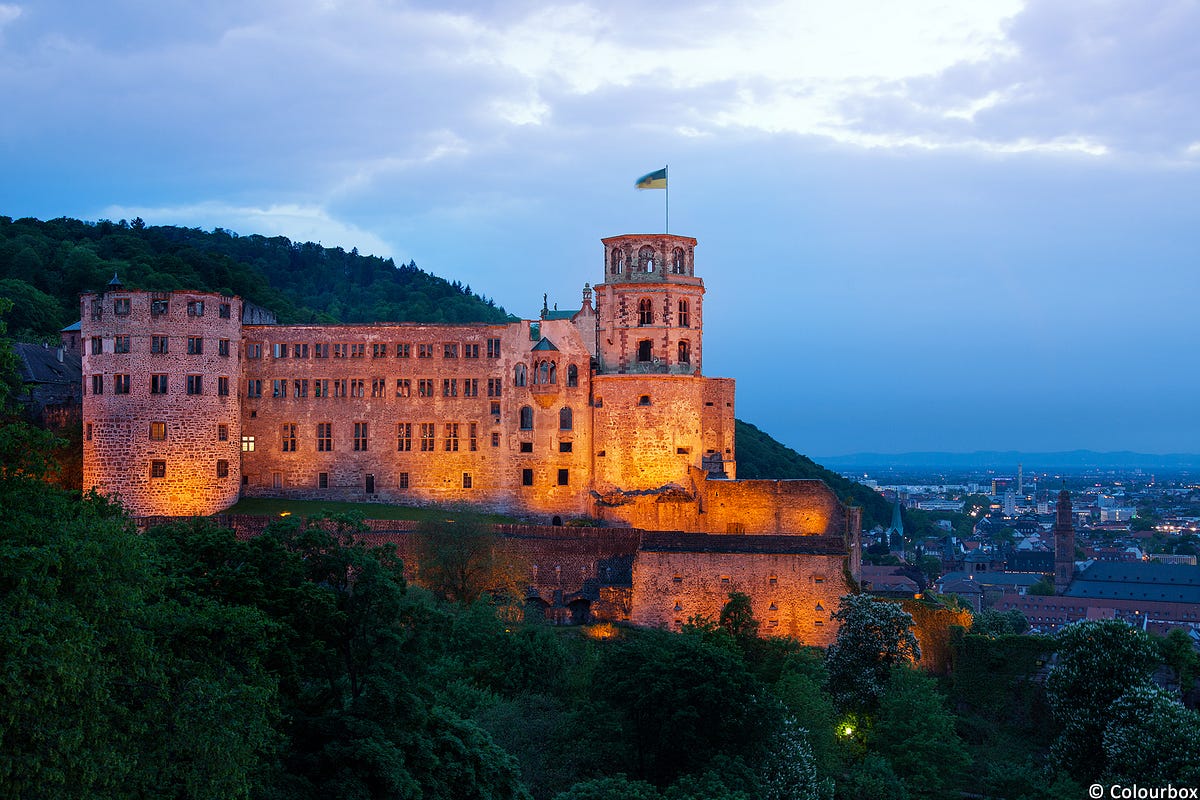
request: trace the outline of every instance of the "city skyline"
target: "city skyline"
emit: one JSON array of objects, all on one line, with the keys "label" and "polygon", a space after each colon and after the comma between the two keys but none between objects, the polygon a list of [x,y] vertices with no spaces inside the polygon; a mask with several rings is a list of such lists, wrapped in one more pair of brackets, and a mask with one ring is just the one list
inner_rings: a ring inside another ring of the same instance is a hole
[{"label": "city skyline", "polygon": [[1192,299],[1197,296],[1198,57],[1191,45],[1200,29],[1200,7],[1190,2],[1064,8],[1052,3],[842,3],[836,9],[785,3],[740,10],[731,5],[545,4],[209,3],[171,10],[132,0],[95,8],[50,2],[0,2],[0,86],[9,102],[0,129],[0,215],[122,219],[314,240],[392,258],[467,284],[521,317],[537,316],[544,291],[559,308],[578,307],[582,285],[602,280],[602,236],[663,230],[663,192],[635,192],[636,177],[670,164],[670,232],[697,237],[696,271],[706,284],[705,373],[738,380],[738,415],[807,455],[945,450],[1200,452],[1200,425],[1189,403],[1200,382],[1192,369]]}]

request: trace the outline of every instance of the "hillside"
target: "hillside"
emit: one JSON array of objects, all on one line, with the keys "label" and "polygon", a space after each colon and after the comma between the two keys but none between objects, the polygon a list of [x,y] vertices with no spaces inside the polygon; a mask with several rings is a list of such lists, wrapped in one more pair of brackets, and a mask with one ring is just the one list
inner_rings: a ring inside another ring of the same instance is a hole
[{"label": "hillside", "polygon": [[743,479],[820,479],[831,487],[843,501],[863,508],[863,527],[869,529],[878,524],[886,527],[890,523],[892,510],[886,499],[870,488],[849,480],[827,469],[779,442],[752,424],[736,419],[737,475]]},{"label": "hillside", "polygon": [[419,269],[414,262],[398,266],[391,260],[311,243],[293,242],[284,237],[242,236],[220,228],[210,232],[171,226],[146,226],[141,220],[93,223],[64,218],[46,221],[0,217],[0,296],[15,301],[8,319],[10,336],[31,339],[54,336],[60,328],[78,319],[78,293],[102,288],[117,272],[127,287],[149,290],[193,289],[234,294],[276,312],[281,323],[404,321],[440,323],[503,322],[508,316],[503,309],[457,282],[449,282]]}]

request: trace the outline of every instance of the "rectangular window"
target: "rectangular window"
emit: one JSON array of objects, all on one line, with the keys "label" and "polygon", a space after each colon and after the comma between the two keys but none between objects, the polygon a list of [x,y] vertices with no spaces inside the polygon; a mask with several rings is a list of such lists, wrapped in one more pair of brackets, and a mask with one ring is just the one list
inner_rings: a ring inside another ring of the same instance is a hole
[{"label": "rectangular window", "polygon": [[192,395],[198,395],[202,394],[202,375],[187,375],[187,394]]},{"label": "rectangular window", "polygon": [[533,446],[532,442],[526,442],[519,442],[519,452],[524,453],[533,453]]},{"label": "rectangular window", "polygon": [[443,380],[443,388],[442,397],[456,397],[458,394],[458,386],[457,379],[448,378]]},{"label": "rectangular window", "polygon": [[93,423],[87,423],[85,427],[85,437],[87,441],[91,441],[93,437]]},{"label": "rectangular window", "polygon": [[533,469],[529,468],[522,469],[522,486],[533,486]]},{"label": "rectangular window", "polygon": [[131,302],[130,298],[114,298],[114,314],[121,316],[129,315],[131,311]]},{"label": "rectangular window", "polygon": [[459,449],[459,423],[445,423],[444,451],[449,452],[457,452]]},{"label": "rectangular window", "polygon": [[429,359],[433,357],[433,344],[418,344],[418,358],[425,359]]},{"label": "rectangular window", "polygon": [[283,489],[283,476],[281,472],[275,471],[277,472],[272,472],[272,488],[277,489]]},{"label": "rectangular window", "polygon": [[160,478],[164,478],[166,474],[166,462],[163,460],[152,460],[151,467],[150,477],[155,479]]},{"label": "rectangular window", "polygon": [[495,448],[500,446],[500,432],[493,432],[491,435],[491,446]]},{"label": "rectangular window", "polygon": [[395,357],[400,358],[409,358],[411,353],[411,348],[410,344],[404,343],[396,343]]},{"label": "rectangular window", "polygon": [[221,442],[227,442],[229,437],[227,424],[218,424],[217,429],[217,440]]},{"label": "rectangular window", "polygon": [[314,398],[326,398],[330,396],[329,381],[326,379],[315,379],[313,382],[313,394]]},{"label": "rectangular window", "polygon": [[396,384],[396,397],[410,397],[411,393],[411,381],[408,379],[397,379]]},{"label": "rectangular window", "polygon": [[93,395],[99,395],[103,394],[103,376],[98,374],[92,376],[92,386],[91,391]]},{"label": "rectangular window", "polygon": [[559,450],[563,453],[567,453],[572,452],[573,444],[571,441],[563,441],[559,443]]},{"label": "rectangular window", "polygon": [[293,346],[293,350],[292,354],[294,358],[301,358],[305,359],[308,358],[309,350],[309,345],[306,343],[295,343]]},{"label": "rectangular window", "polygon": [[430,452],[434,451],[435,437],[435,427],[434,423],[420,423],[421,443],[420,451],[425,452]]},{"label": "rectangular window", "polygon": [[468,489],[472,488],[473,483],[471,474],[464,472],[462,475],[462,485],[464,489]]},{"label": "rectangular window", "polygon": [[332,443],[332,422],[317,423],[317,450],[320,452],[330,452],[333,450]]},{"label": "rectangular window", "polygon": [[229,461],[224,459],[219,459],[216,463],[216,476],[219,478],[227,478],[229,474]]},{"label": "rectangular window", "polygon": [[314,358],[329,358],[329,343],[313,343],[313,354]]},{"label": "rectangular window", "polygon": [[492,359],[497,359],[501,357],[500,348],[501,339],[497,338],[487,338],[487,358]]},{"label": "rectangular window", "polygon": [[385,389],[386,382],[384,378],[372,378],[372,384],[371,397],[384,397]]},{"label": "rectangular window", "polygon": [[387,345],[382,343],[374,343],[372,346],[372,358],[378,358],[385,357],[387,353]]},{"label": "rectangular window", "polygon": [[[501,407],[499,401],[492,401],[490,404],[490,413],[497,418],[501,416]],[[495,420],[498,422],[499,420]]]},{"label": "rectangular window", "polygon": [[479,359],[479,345],[472,343],[465,343],[463,346],[463,359]]},{"label": "rectangular window", "polygon": [[487,397],[501,397],[501,392],[502,380],[499,378],[488,378],[487,389]]},{"label": "rectangular window", "polygon": [[364,422],[354,422],[353,450],[358,451],[367,451],[368,424]]},{"label": "rectangular window", "polygon": [[328,489],[328,472],[319,472],[318,475],[318,489]]},{"label": "rectangular window", "polygon": [[230,355],[230,339],[218,339],[218,356],[227,357]]},{"label": "rectangular window", "polygon": [[152,374],[150,377],[150,390],[151,394],[168,394],[168,376],[165,374]]},{"label": "rectangular window", "polygon": [[346,379],[336,379],[332,381],[334,397],[345,398],[348,393],[347,389],[348,383]]},{"label": "rectangular window", "polygon": [[246,355],[247,359],[257,359],[261,358],[261,343],[254,342],[246,343]]},{"label": "rectangular window", "polygon": [[365,358],[365,343],[350,344],[351,349],[350,356],[352,358]]},{"label": "rectangular window", "polygon": [[274,343],[272,346],[272,357],[275,359],[286,359],[288,356],[288,352],[289,348],[287,343]]},{"label": "rectangular window", "polygon": [[365,396],[365,383],[364,379],[351,379],[350,396],[360,398]]},{"label": "rectangular window", "polygon": [[569,485],[569,469],[561,468],[557,470],[558,485],[563,486]]},{"label": "rectangular window", "polygon": [[149,427],[149,439],[155,441],[162,441],[166,439],[167,435],[166,422],[150,422]]},{"label": "rectangular window", "polygon": [[443,348],[443,358],[448,359],[458,359],[458,343],[444,343]]},{"label": "rectangular window", "polygon": [[260,398],[262,394],[262,383],[261,379],[250,379],[247,383],[248,388],[247,393],[247,398]]},{"label": "rectangular window", "polygon": [[219,317],[223,319],[230,319],[231,315],[231,305],[228,303],[219,303]]},{"label": "rectangular window", "polygon": [[397,423],[397,449],[401,452],[409,452],[412,448],[412,423]]},{"label": "rectangular window", "polygon": [[193,300],[187,302],[187,312],[188,316],[194,316],[199,317],[204,315],[204,301]]},{"label": "rectangular window", "polygon": [[285,379],[272,379],[272,398],[288,398],[288,381]]},{"label": "rectangular window", "polygon": [[187,344],[187,353],[190,355],[198,355],[203,354],[203,337],[188,337]]},{"label": "rectangular window", "polygon": [[432,379],[418,379],[418,396],[423,398],[428,397],[432,397],[434,393]]},{"label": "rectangular window", "polygon": [[463,397],[478,397],[478,392],[479,383],[478,379],[463,379]]},{"label": "rectangular window", "polygon": [[409,489],[409,472],[400,472],[398,475],[398,489]]},{"label": "rectangular window", "polygon": [[114,394],[130,394],[130,376],[127,374],[117,374],[113,376],[114,380],[114,385],[113,390]]},{"label": "rectangular window", "polygon": [[131,352],[130,347],[130,335],[118,335],[114,337],[114,353],[122,354]]},{"label": "rectangular window", "polygon": [[103,353],[103,339],[100,337],[91,337],[91,354],[98,355]]},{"label": "rectangular window", "polygon": [[469,423],[468,440],[469,447],[468,450],[474,452],[478,450],[477,429],[477,423]]},{"label": "rectangular window", "polygon": [[285,423],[281,425],[281,439],[283,452],[295,452],[297,449],[296,424],[292,423]]},{"label": "rectangular window", "polygon": [[229,396],[230,392],[229,376],[218,376],[218,396]]},{"label": "rectangular window", "polygon": [[160,298],[151,300],[151,314],[157,316],[167,314],[169,311],[169,300]]},{"label": "rectangular window", "polygon": [[346,358],[348,354],[349,346],[343,343],[333,343],[333,358]]},{"label": "rectangular window", "polygon": [[306,379],[293,379],[293,396],[297,398],[307,398],[308,396],[309,381]]},{"label": "rectangular window", "polygon": [[152,335],[151,340],[151,352],[157,354],[164,354],[168,352],[169,344],[169,337],[166,336]]}]

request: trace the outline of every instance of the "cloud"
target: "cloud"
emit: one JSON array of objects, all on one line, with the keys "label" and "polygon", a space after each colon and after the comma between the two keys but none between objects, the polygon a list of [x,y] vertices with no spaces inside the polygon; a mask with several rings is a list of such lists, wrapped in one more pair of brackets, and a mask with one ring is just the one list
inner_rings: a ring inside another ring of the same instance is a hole
[{"label": "cloud", "polygon": [[20,7],[14,4],[0,3],[0,28],[21,16],[22,10]]},{"label": "cloud", "polygon": [[207,229],[218,227],[242,233],[269,236],[285,236],[296,242],[316,241],[328,247],[358,248],[362,254],[402,259],[396,249],[377,236],[354,225],[334,218],[321,207],[283,204],[265,207],[237,206],[214,201],[169,207],[109,206],[98,214],[98,218],[116,219],[142,217],[149,225],[177,225]]}]

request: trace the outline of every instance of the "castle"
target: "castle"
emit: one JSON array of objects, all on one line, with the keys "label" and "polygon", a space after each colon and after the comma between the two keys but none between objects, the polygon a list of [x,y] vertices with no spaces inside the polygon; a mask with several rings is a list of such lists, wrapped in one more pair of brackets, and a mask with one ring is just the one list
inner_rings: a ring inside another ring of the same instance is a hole
[{"label": "castle", "polygon": [[[716,569],[709,605],[747,581],[775,587],[800,564],[806,604],[828,615],[849,586],[840,562],[857,574],[860,509],[846,507],[821,481],[736,481],[733,380],[702,375],[704,287],[694,268],[695,238],[645,233],[603,239],[603,282],[583,290],[581,308],[571,312],[543,311],[540,319],[494,324],[280,325],[270,313],[234,297],[200,292],[129,291],[115,278],[104,291],[81,296],[84,485],[116,496],[133,516],[211,515],[244,496],[466,505],[559,523],[570,517],[594,517],[613,527],[686,533],[640,539],[630,581],[672,608],[646,621],[667,624],[685,607],[679,599],[684,572],[695,575],[698,557]],[[792,613],[809,624],[811,613]]]}]

